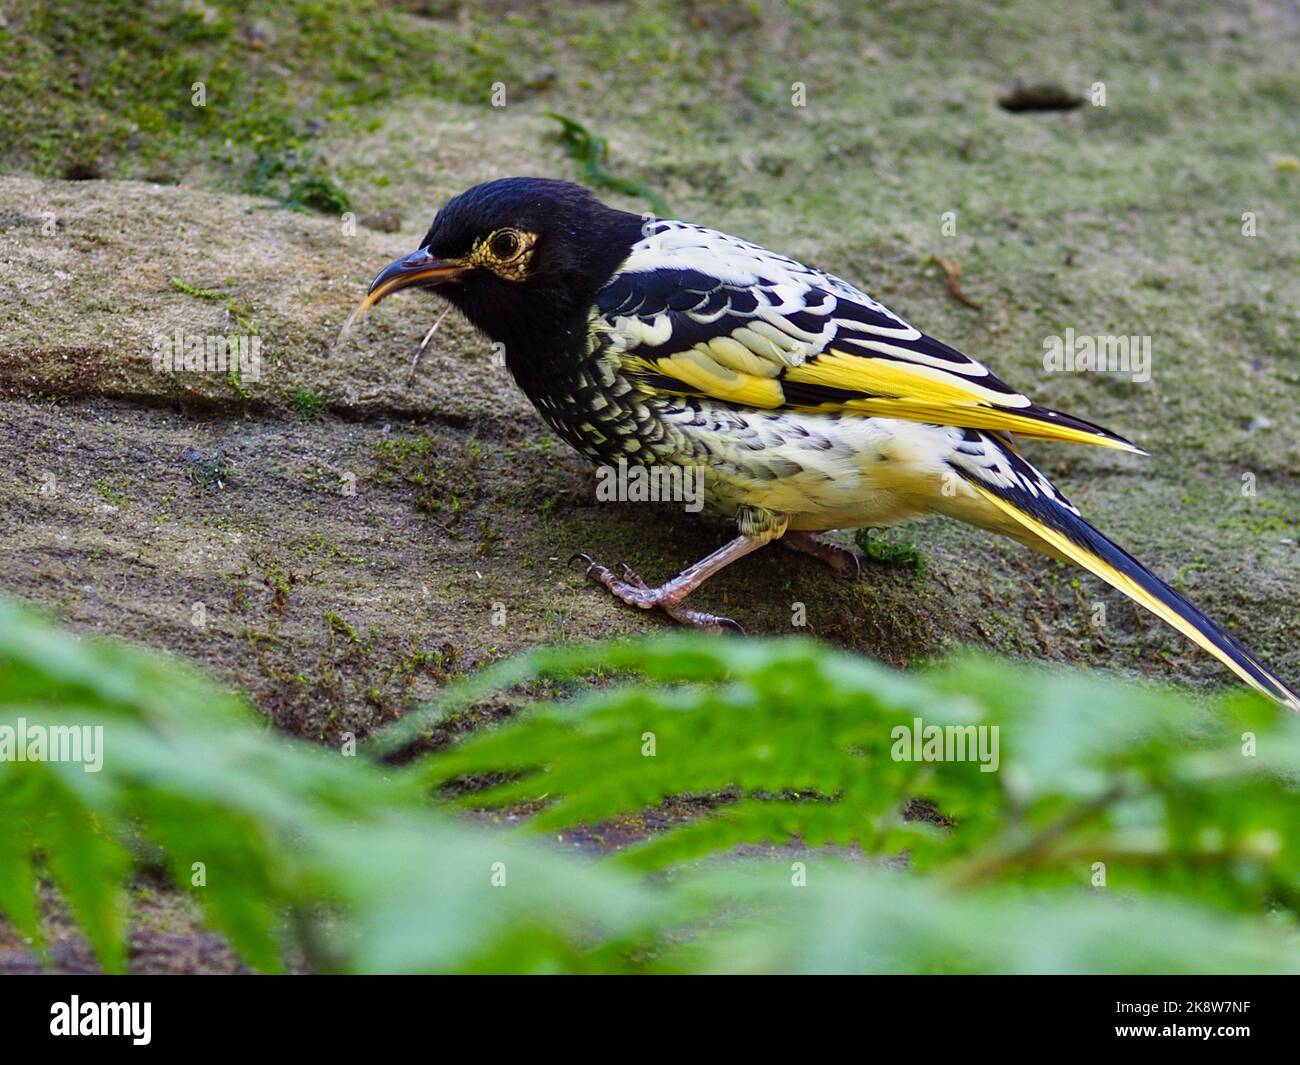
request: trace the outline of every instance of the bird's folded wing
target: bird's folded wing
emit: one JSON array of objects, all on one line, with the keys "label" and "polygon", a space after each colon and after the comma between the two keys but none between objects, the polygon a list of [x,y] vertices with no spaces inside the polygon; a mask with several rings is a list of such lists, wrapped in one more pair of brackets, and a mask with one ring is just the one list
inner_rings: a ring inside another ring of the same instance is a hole
[{"label": "bird's folded wing", "polygon": [[915,329],[871,298],[841,280],[775,256],[770,268],[749,277],[723,280],[699,269],[665,268],[618,274],[598,297],[596,329],[607,333],[626,373],[646,392],[710,398],[747,407],[810,410],[900,419],[1014,433],[1029,437],[1094,444],[1142,453],[1133,443],[1094,424],[1038,406],[997,378],[981,363]]}]

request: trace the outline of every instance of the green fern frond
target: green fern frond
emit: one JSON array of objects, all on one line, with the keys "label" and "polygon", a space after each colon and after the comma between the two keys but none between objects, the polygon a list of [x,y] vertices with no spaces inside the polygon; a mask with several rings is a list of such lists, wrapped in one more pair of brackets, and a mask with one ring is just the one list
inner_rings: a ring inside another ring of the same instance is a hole
[{"label": "green fern frond", "polygon": [[[537,701],[502,726],[400,768],[278,737],[242,702],[181,663],[109,642],[73,639],[24,609],[0,601],[0,726],[82,724],[104,729],[102,766],[0,757],[0,911],[40,948],[42,878],[54,884],[109,970],[126,965],[126,894],[133,871],[158,867],[194,896],[250,964],[273,971],[295,956],[317,971],[1080,971],[1294,971],[1300,871],[1300,726],[1253,697],[1231,696],[1203,706],[1164,692],[967,658],[909,675],[805,641],[728,641],[688,636],[538,650],[485,671],[375,741],[366,753],[402,749],[444,717],[505,689],[550,678],[579,693],[563,701]],[[597,862],[519,837],[635,815],[671,796],[695,796],[698,817]],[[899,761],[891,752],[892,731],[921,719],[929,724],[1000,728],[999,771],[982,773],[977,762]],[[431,807],[430,786],[468,777],[497,783],[442,805],[528,804],[521,831],[486,830]]]},{"label": "green fern frond", "polygon": [[[467,807],[540,806],[525,829],[547,833],[634,816],[680,795],[741,798],[702,805],[699,819],[629,848],[617,860],[641,869],[668,866],[743,845],[846,845],[880,857],[905,853],[914,868],[939,870],[955,881],[1089,884],[1100,867],[1129,887],[1158,887],[1247,909],[1295,892],[1300,839],[1300,794],[1279,768],[1300,765],[1300,724],[1279,717],[1262,699],[1234,694],[1214,704],[1197,704],[1168,691],[966,656],[919,673],[903,674],[806,640],[705,640],[674,634],[632,642],[540,650],[476,679],[472,692],[453,691],[378,742],[381,748],[412,736],[446,705],[460,705],[497,687],[597,670],[636,678],[561,702],[531,703],[512,720],[421,762],[425,781],[435,786],[462,779],[502,781],[456,800]],[[923,728],[997,731],[997,764],[984,771],[977,759],[922,761],[897,759],[895,736]],[[945,820],[942,829],[910,819],[909,803],[924,798]],[[1256,737],[1257,753],[1243,756],[1241,738],[1247,730]],[[1134,827],[1155,842],[1142,849],[1132,846]],[[1203,792],[1206,772],[1214,777],[1213,797]]]}]

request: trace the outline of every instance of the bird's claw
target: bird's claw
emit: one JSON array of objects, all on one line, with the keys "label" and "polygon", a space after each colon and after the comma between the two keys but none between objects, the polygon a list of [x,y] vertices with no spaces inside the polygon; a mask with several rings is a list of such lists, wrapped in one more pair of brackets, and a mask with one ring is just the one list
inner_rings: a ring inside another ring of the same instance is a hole
[{"label": "bird's claw", "polygon": [[585,564],[585,576],[604,587],[624,604],[644,609],[659,608],[679,623],[705,632],[718,633],[730,631],[744,635],[745,629],[735,620],[696,609],[684,603],[685,593],[672,587],[672,583],[657,587],[650,587],[628,563],[621,561],[615,565],[621,576],[616,575],[614,571],[596,562],[584,552],[577,552],[569,559],[569,563],[580,561]]},{"label": "bird's claw", "polygon": [[642,578],[634,571],[628,563],[621,561],[616,564],[625,582],[639,588],[648,589],[648,586]]},{"label": "bird's claw", "polygon": [[742,625],[734,619],[697,610],[681,603],[675,604],[663,604],[663,610],[680,623],[707,632],[717,634],[731,632],[744,636],[746,632]]},{"label": "bird's claw", "polygon": [[808,534],[788,534],[780,542],[783,546],[792,551],[809,555],[818,559],[834,571],[839,578],[851,582],[856,581],[861,576],[861,559],[856,551],[830,543]]}]

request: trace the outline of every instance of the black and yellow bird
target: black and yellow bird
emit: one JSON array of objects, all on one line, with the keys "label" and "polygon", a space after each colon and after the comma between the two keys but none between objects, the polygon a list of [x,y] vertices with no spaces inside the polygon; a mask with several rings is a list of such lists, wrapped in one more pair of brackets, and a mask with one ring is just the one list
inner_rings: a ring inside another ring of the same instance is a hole
[{"label": "black and yellow bird", "polygon": [[715,630],[735,623],[692,607],[684,601],[711,574],[773,540],[819,557],[840,570],[856,571],[855,556],[814,536],[830,529],[882,526],[937,513],[1001,533],[1044,553],[1081,565],[1185,634],[1252,686],[1297,711],[1300,698],[1237,640],[1081,517],[1079,511],[1021,455],[1012,437],[1091,444],[1144,454],[1130,441],[1089,422],[1036,405],[965,354],[924,334],[849,282],[743,240],[690,223],[644,217],[610,208],[580,186],[551,179],[515,178],[483,183],[451,199],[437,215],[418,250],[381,270],[348,325],[392,292],[411,287],[431,288],[505,349],[506,364],[550,428],[595,462],[702,469],[705,505],[737,522],[737,538],[656,588],[623,565],[618,573],[587,559],[589,575],[630,606],[662,609],[680,622]]}]

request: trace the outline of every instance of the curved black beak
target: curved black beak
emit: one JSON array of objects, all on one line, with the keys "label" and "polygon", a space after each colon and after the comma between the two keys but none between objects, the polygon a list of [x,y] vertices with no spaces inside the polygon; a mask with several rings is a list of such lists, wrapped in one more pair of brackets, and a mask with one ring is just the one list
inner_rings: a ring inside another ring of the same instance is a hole
[{"label": "curved black beak", "polygon": [[444,260],[434,257],[426,247],[392,262],[376,275],[369,288],[366,296],[354,311],[342,328],[334,346],[338,347],[356,323],[360,321],[373,306],[390,294],[404,288],[416,286],[429,287],[451,280],[469,268],[466,264],[455,260]]},{"label": "curved black beak", "polygon": [[439,259],[433,256],[426,247],[395,261],[383,269],[372,281],[363,305],[367,309],[377,303],[391,293],[407,287],[436,285],[452,278],[464,271],[464,265],[456,261]]}]

